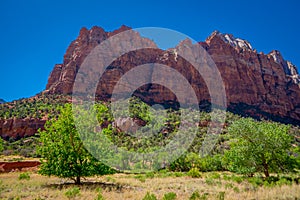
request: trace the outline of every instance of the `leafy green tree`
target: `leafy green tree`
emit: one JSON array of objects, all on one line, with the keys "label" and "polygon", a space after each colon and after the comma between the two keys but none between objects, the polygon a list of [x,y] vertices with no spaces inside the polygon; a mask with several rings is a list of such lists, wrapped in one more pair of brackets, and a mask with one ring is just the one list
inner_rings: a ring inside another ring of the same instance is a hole
[{"label": "leafy green tree", "polygon": [[264,121],[258,122],[250,118],[242,118],[231,125],[228,130],[233,137],[230,150],[226,151],[223,160],[226,163],[228,170],[251,175],[256,172],[263,172],[266,177],[269,177],[270,172],[275,172],[292,170],[294,166],[289,155],[289,153],[291,146],[292,137],[288,133],[290,126],[285,125],[273,122],[268,122]]},{"label": "leafy green tree", "polygon": [[[72,104],[65,104],[65,106],[61,108],[60,113],[57,119],[53,119],[49,121],[45,126],[45,130],[40,132],[40,141],[41,145],[38,149],[38,153],[42,156],[41,163],[39,174],[51,176],[52,175],[57,176],[63,178],[69,178],[75,181],[76,185],[81,183],[81,177],[82,177],[112,173],[112,170],[100,162],[91,155],[86,149],[83,144],[81,140],[77,129],[76,129],[72,111]],[[88,112],[85,114],[88,115]]]}]

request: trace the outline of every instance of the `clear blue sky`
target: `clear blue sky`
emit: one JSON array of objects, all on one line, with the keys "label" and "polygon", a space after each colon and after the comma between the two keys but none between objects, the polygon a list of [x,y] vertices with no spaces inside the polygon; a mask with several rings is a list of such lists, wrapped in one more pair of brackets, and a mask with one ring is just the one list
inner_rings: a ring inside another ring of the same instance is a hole
[{"label": "clear blue sky", "polygon": [[82,26],[89,28],[95,25],[100,26],[109,31],[113,30],[124,24],[134,28],[145,27],[162,27],[176,30],[185,34],[198,41],[203,41],[214,30],[233,34],[238,37],[248,40],[256,50],[267,53],[274,49],[280,50],[285,58],[300,67],[300,35],[300,4],[298,0],[272,1],[255,0],[249,1],[238,0],[234,1],[203,1],[199,0],[169,1],[131,1],[127,0],[117,1],[87,1],[24,0],[17,1],[9,0],[1,0],[0,5],[0,60],[1,66],[0,91],[0,97],[7,101],[32,96],[41,91],[45,88],[49,75],[55,63],[62,63],[63,56],[70,42],[76,38]]}]

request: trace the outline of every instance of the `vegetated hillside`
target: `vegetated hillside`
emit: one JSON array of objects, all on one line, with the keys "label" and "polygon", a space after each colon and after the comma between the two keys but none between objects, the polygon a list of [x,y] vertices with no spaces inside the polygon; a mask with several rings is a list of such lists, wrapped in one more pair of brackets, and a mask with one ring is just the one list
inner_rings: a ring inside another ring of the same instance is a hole
[{"label": "vegetated hillside", "polygon": [[[199,115],[191,112],[187,109],[173,110],[174,109],[163,110],[159,108],[154,109],[137,98],[130,98],[129,110],[125,111],[120,107],[116,107],[113,115],[110,109],[103,117],[107,120],[103,122],[103,126],[107,126],[112,123],[114,128],[109,137],[113,143],[119,147],[138,152],[146,152],[167,145],[173,139],[177,132],[180,125],[190,125],[192,119],[197,121],[196,132],[195,138],[192,139],[188,152],[199,153],[201,149],[202,143],[207,135],[208,128],[211,124],[211,117],[209,112],[200,112]],[[22,100],[10,103],[11,109],[11,116],[17,116],[25,112],[28,119],[34,115],[39,115],[41,120],[44,118],[48,119],[57,116],[59,112],[58,108],[66,102],[69,97],[65,96],[41,96],[35,100]],[[11,137],[5,142],[3,155],[21,155],[27,157],[37,157],[35,149],[38,144],[38,134],[34,134],[30,136],[17,138]],[[224,127],[221,133],[214,129],[208,134],[218,134],[218,140],[216,145],[213,150],[212,154],[218,154],[229,148],[228,137],[226,134],[230,125],[241,118],[241,116],[226,111],[226,118]],[[300,142],[300,128],[296,126],[292,126],[290,133],[294,138],[292,145],[299,146]],[[140,128],[132,126],[128,116],[132,118],[134,122],[140,126]],[[1,113],[1,117],[6,116],[8,111]],[[186,113],[186,118],[181,118],[182,113]],[[218,124],[212,124],[213,127],[218,127]],[[115,118],[112,116],[120,116]],[[135,136],[131,136],[132,132]],[[146,133],[148,137],[144,137]],[[40,110],[37,114],[36,112]]]},{"label": "vegetated hillside", "polygon": [[46,95],[40,94],[33,97],[13,101],[8,103],[0,104],[0,133],[1,137],[7,140],[16,140],[25,137],[31,136],[35,134],[39,128],[43,129],[45,122],[52,116],[57,115],[58,111],[58,107],[62,105],[67,102],[70,98],[64,95]]}]

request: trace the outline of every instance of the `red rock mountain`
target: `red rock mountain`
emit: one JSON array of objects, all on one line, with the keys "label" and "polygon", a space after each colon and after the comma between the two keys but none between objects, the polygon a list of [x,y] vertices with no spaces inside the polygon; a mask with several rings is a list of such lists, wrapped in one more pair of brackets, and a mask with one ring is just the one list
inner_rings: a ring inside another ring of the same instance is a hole
[{"label": "red rock mountain", "polygon": [[[284,60],[279,51],[273,51],[268,54],[261,53],[257,53],[247,41],[237,38],[229,34],[223,34],[216,31],[211,34],[204,42],[199,42],[212,58],[220,72],[225,85],[228,110],[246,116],[258,118],[262,117],[287,123],[300,124],[300,77],[295,66],[291,62]],[[148,63],[160,63],[174,68],[187,78],[195,91],[201,105],[210,101],[206,86],[202,78],[190,64],[180,56],[177,57],[176,50],[189,41],[182,41],[178,46],[173,49],[163,50],[158,49],[152,41],[136,34],[132,41],[138,44],[146,44],[154,48],[146,49],[130,52],[120,57],[112,63],[105,73],[98,85],[96,94],[99,99],[104,100],[108,100],[111,96],[114,87],[117,82],[124,74],[135,66]],[[124,26],[113,32],[107,32],[99,27],[94,27],[90,29],[82,28],[77,38],[71,43],[66,52],[63,63],[55,66],[49,77],[45,93],[71,94],[76,74],[87,55],[100,43],[115,34],[130,29],[129,27]],[[145,101],[149,103],[157,103],[167,105],[172,105],[176,104],[176,96],[167,88],[160,85],[150,84],[140,88],[134,93]],[[183,93],[186,91],[179,91]]]},{"label": "red rock mountain", "polygon": [[[265,118],[286,123],[300,124],[300,77],[295,66],[291,62],[284,60],[279,51],[272,51],[268,54],[258,53],[252,47],[249,42],[235,37],[229,34],[223,34],[216,31],[211,34],[204,42],[198,42],[208,53],[211,57],[219,70],[225,86],[227,99],[228,110],[244,116],[249,116],[257,118]],[[206,108],[211,100],[205,83],[202,76],[198,73],[190,63],[176,53],[186,46],[192,46],[191,42],[185,40],[172,49],[164,50],[159,49],[153,41],[142,37],[137,33],[123,39],[130,41],[134,45],[146,45],[152,48],[134,51],[124,54],[110,64],[98,84],[96,91],[96,97],[101,100],[109,100],[116,84],[125,73],[137,66],[149,63],[158,63],[172,68],[176,70],[185,77],[193,88],[197,96],[201,108]],[[69,46],[64,57],[63,63],[55,65],[53,70],[50,75],[48,81],[44,94],[71,94],[76,75],[82,64],[92,50],[105,40],[118,33],[132,29],[123,25],[118,30],[111,32],[107,32],[99,27],[94,27],[89,30],[85,28],[81,29],[78,37]],[[0,134],[2,138],[12,138],[17,139],[35,134],[39,128],[43,128],[46,119],[25,118],[25,119],[12,118],[10,119],[0,119]],[[158,103],[167,106],[178,107],[177,97],[166,87],[156,84],[148,84],[137,89],[134,94],[150,104]],[[178,94],[185,97],[182,102],[187,104],[190,100],[184,89],[179,88]],[[118,46],[112,46],[112,48],[118,48]],[[171,85],[174,80],[170,79]],[[124,87],[124,91],[128,90]]]}]

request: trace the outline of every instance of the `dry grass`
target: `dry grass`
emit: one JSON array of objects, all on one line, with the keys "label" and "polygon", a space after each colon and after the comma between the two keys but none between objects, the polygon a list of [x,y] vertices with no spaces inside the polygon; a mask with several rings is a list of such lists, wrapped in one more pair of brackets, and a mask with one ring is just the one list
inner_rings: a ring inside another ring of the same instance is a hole
[{"label": "dry grass", "polygon": [[[163,195],[168,192],[175,192],[177,195],[177,199],[181,200],[188,199],[194,191],[198,190],[201,195],[206,195],[208,199],[219,199],[219,194],[225,191],[225,199],[294,199],[300,199],[300,185],[289,185],[269,187],[254,187],[246,181],[239,183],[232,181],[225,181],[216,177],[212,178],[211,173],[206,173],[200,178],[191,178],[186,176],[178,177],[172,176],[160,177],[156,176],[152,178],[147,178],[143,175],[139,176],[133,175],[118,174],[100,177],[95,177],[84,180],[86,183],[80,186],[80,195],[73,199],[84,199],[91,200],[96,199],[98,192],[98,188],[102,188],[102,194],[105,199],[116,199],[120,200],[131,199],[142,199],[148,191],[156,195],[158,199],[162,199]],[[39,175],[34,172],[29,172],[30,176],[30,180],[19,180],[18,178],[21,172],[14,172],[12,173],[0,174],[0,199],[68,199],[65,193],[75,186],[70,182],[54,177],[46,177]]]},{"label": "dry grass", "polygon": [[41,159],[37,158],[28,158],[21,156],[17,155],[13,155],[7,156],[0,155],[0,162],[7,162],[22,161],[38,161]]}]

